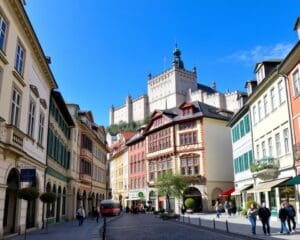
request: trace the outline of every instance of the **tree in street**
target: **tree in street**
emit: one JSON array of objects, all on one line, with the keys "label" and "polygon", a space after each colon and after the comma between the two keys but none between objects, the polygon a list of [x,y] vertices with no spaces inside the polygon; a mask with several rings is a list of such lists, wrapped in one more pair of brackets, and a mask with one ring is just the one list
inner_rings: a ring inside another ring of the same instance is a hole
[{"label": "tree in street", "polygon": [[170,197],[172,196],[176,198],[180,198],[183,197],[184,190],[187,188],[188,184],[182,175],[175,175],[170,171],[168,171],[164,173],[158,178],[158,184],[157,182],[158,188],[158,194],[161,195],[166,196],[168,211],[172,210],[171,209],[170,202]]}]

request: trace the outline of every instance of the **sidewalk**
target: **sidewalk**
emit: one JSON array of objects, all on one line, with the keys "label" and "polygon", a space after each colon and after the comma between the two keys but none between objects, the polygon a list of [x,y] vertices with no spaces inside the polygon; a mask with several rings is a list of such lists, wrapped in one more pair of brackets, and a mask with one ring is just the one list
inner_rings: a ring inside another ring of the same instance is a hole
[{"label": "sidewalk", "polygon": [[213,219],[215,219],[215,228],[218,230],[226,231],[226,219],[228,223],[228,232],[235,233],[248,236],[254,239],[279,239],[296,240],[300,240],[300,228],[296,224],[296,233],[291,233],[290,235],[286,235],[280,234],[280,222],[276,221],[270,221],[271,232],[271,236],[264,236],[261,223],[258,219],[256,231],[257,235],[252,236],[251,230],[251,226],[248,220],[243,216],[227,216],[223,213],[220,218],[216,218],[216,214],[211,214],[196,213],[192,214],[185,214],[180,216],[180,222],[184,222],[188,224],[199,225],[204,227],[214,229]]}]

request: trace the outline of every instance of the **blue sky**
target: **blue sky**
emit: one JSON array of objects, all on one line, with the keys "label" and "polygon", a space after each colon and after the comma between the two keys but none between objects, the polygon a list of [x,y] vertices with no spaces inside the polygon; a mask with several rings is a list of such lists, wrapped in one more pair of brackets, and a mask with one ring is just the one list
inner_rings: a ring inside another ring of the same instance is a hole
[{"label": "blue sky", "polygon": [[111,105],[117,106],[124,103],[126,95],[131,94],[134,98],[147,92],[147,76],[150,72],[155,75],[171,65],[173,49],[176,41],[181,50],[186,69],[190,70],[193,66],[197,66],[198,82],[210,85],[215,79],[219,91],[236,90],[244,90],[244,84],[246,80],[254,78],[253,69],[256,62],[270,58],[279,58],[284,56],[298,40],[296,33],[293,29],[296,18],[300,15],[300,5],[299,0],[253,0],[245,1],[235,0],[203,1],[187,0],[183,1],[151,0],[105,0],[27,0],[26,10],[30,18],[44,50],[52,59],[51,67],[64,97],[66,101],[79,104],[82,110],[92,110],[96,123],[103,125],[108,125],[108,110]]}]

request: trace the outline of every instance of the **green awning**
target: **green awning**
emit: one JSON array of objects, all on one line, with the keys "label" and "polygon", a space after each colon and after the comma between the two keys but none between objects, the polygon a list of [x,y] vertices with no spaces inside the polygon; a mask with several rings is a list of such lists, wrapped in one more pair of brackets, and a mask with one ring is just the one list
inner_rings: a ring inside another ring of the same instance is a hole
[{"label": "green awning", "polygon": [[300,175],[297,175],[297,176],[289,180],[282,185],[287,185],[288,186],[293,185],[300,184]]}]

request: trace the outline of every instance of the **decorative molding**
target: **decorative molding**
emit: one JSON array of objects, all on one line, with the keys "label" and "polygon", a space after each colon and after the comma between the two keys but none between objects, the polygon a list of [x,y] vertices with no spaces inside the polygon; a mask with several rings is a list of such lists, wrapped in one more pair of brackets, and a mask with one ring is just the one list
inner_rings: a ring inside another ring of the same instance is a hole
[{"label": "decorative molding", "polygon": [[6,65],[9,63],[7,59],[7,57],[5,53],[0,49],[0,60]]},{"label": "decorative molding", "polygon": [[21,74],[19,73],[14,69],[12,72],[12,73],[17,80],[18,80],[20,84],[24,87],[26,86],[26,84],[24,80],[23,76],[19,75]]},{"label": "decorative molding", "polygon": [[38,99],[40,96],[38,89],[35,85],[31,84],[30,83],[30,88],[31,90]]},{"label": "decorative molding", "polygon": [[43,109],[47,109],[47,103],[45,99],[41,98],[40,100],[40,104],[45,108]]}]

